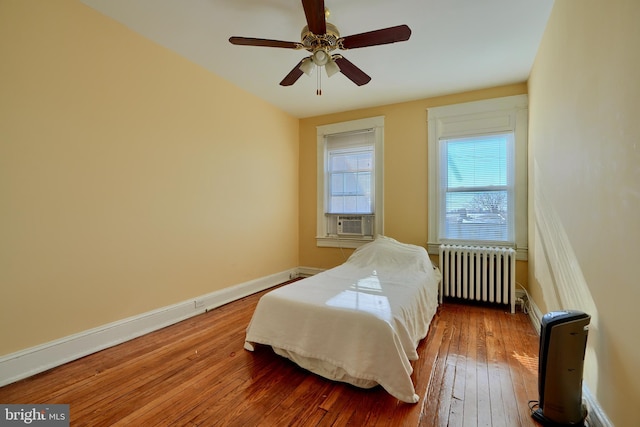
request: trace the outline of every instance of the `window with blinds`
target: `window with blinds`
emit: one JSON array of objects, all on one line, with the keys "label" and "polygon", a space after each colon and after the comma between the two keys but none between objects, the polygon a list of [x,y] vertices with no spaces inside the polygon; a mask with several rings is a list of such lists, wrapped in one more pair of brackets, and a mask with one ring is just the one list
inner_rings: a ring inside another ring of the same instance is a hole
[{"label": "window with blinds", "polygon": [[317,174],[316,243],[320,247],[356,248],[373,240],[376,234],[383,234],[383,193],[384,116],[363,119],[317,126]]},{"label": "window with blinds", "polygon": [[515,241],[514,189],[515,185],[514,170],[514,136],[512,132],[498,134],[439,139],[440,170],[440,239],[443,241],[488,242],[511,244]]},{"label": "window with blinds", "polygon": [[374,156],[374,134],[372,130],[367,131],[351,132],[341,134],[327,135],[327,198],[326,209],[328,214],[374,214],[375,179]]}]

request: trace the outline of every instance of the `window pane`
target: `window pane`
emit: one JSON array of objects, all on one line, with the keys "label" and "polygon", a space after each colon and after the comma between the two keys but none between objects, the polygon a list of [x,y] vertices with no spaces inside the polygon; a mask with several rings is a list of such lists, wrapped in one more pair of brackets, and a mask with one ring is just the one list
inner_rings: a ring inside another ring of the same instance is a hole
[{"label": "window pane", "polygon": [[370,196],[358,196],[357,199],[357,213],[372,213],[372,205]]},{"label": "window pane", "polygon": [[344,197],[342,196],[338,196],[336,197],[331,197],[330,200],[331,209],[328,213],[343,213],[344,211]]},{"label": "window pane", "polygon": [[329,213],[373,213],[373,208],[371,196],[373,189],[372,173],[373,161],[373,152],[368,148],[363,149],[337,150],[329,152],[329,187]]},{"label": "window pane", "polygon": [[363,193],[370,194],[371,186],[371,173],[369,172],[360,172],[358,175],[358,182],[359,188],[361,188]]},{"label": "window pane", "polygon": [[331,195],[342,194],[344,193],[344,179],[343,174],[339,173],[337,174],[332,174],[331,177],[331,184],[330,182],[331,190]]},{"label": "window pane", "polygon": [[344,212],[350,212],[357,213],[357,198],[354,196],[344,196]]},{"label": "window pane", "polygon": [[347,157],[345,156],[337,155],[333,155],[332,157],[331,155],[330,166],[330,170],[335,171],[343,171],[347,170]]},{"label": "window pane", "polygon": [[495,135],[475,138],[467,138],[447,141],[447,180],[449,188],[455,187],[496,186],[502,186],[507,185],[507,135]]},{"label": "window pane", "polygon": [[446,193],[446,212],[445,231],[447,238],[452,239],[470,240],[509,241],[508,227],[507,194],[506,190],[496,192],[464,192]]},{"label": "window pane", "polygon": [[358,156],[358,170],[371,170],[372,168],[372,153],[365,153]]},{"label": "window pane", "polygon": [[345,175],[345,177],[344,192],[348,194],[358,194],[359,192],[358,184],[357,175],[356,173],[348,173],[343,175]]},{"label": "window pane", "polygon": [[478,192],[448,192],[446,195],[446,211],[447,215],[454,213],[461,213],[486,214],[490,213],[494,214],[505,215],[508,209],[508,202],[507,204],[508,195],[507,191],[482,191]]},{"label": "window pane", "polygon": [[490,241],[509,242],[513,240],[514,230],[513,215],[510,210],[514,206],[513,199],[512,139],[512,134],[493,135],[442,140],[443,194],[442,205],[443,215],[441,238],[468,241]]}]

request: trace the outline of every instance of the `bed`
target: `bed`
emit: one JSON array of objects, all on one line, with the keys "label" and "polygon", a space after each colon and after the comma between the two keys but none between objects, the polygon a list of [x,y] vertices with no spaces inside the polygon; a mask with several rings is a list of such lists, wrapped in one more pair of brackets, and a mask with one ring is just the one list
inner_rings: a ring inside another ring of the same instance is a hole
[{"label": "bed", "polygon": [[276,353],[291,360],[303,368],[329,379],[348,383],[358,387],[369,388],[379,385],[399,400],[410,403],[419,402],[411,377],[413,369],[410,361],[418,360],[417,345],[427,334],[430,323],[437,309],[440,273],[432,264],[424,248],[400,242],[380,235],[373,241],[357,249],[342,265],[271,291],[261,297],[246,332],[244,349],[254,351],[256,344],[271,346]]}]

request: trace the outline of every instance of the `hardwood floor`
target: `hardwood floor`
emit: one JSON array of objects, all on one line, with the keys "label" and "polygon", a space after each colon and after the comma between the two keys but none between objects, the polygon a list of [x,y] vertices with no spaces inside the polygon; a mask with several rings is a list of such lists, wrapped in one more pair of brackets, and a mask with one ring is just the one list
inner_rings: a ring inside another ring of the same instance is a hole
[{"label": "hardwood floor", "polygon": [[269,347],[258,347],[254,353],[243,349],[244,333],[259,297],[259,293],[112,348],[94,354],[16,383],[0,388],[0,403],[70,403],[71,426],[184,426],[188,425],[221,426],[538,426],[531,418],[527,401],[537,398],[537,369],[538,337],[527,316],[521,313],[511,314],[501,307],[481,306],[445,302],[434,318],[428,335],[419,346],[420,359],[414,363],[413,381],[421,398],[417,404],[402,403],[378,387],[368,390],[326,380],[301,369],[291,362],[274,354]]}]

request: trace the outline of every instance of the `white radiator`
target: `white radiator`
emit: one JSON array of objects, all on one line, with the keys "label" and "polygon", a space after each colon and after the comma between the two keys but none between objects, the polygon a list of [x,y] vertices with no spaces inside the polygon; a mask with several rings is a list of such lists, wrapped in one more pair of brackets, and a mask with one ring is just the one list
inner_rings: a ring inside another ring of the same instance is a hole
[{"label": "white radiator", "polygon": [[442,276],[440,299],[444,296],[496,303],[510,304],[511,313],[515,313],[515,267],[516,251],[511,248],[450,245],[441,245],[439,253]]}]

